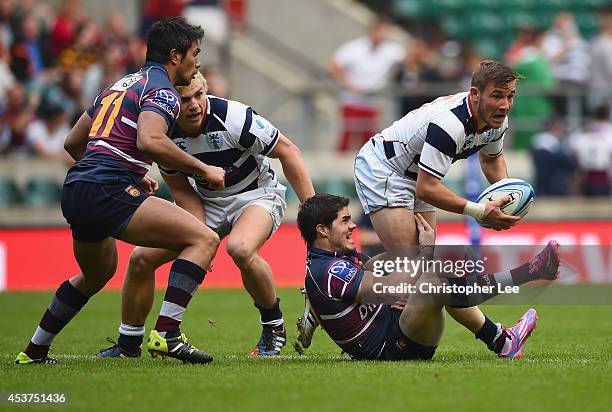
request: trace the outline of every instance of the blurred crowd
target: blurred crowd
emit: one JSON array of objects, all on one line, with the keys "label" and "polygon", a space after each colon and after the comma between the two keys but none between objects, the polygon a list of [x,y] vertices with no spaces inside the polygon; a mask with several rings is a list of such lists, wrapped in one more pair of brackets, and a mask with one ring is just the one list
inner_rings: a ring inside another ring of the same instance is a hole
[{"label": "blurred crowd", "polygon": [[63,149],[63,142],[71,126],[104,86],[130,71],[137,70],[144,63],[145,46],[141,37],[126,32],[124,17],[120,12],[110,14],[101,26],[96,24],[90,17],[79,0],[62,0],[57,10],[47,3],[33,0],[0,0],[0,105],[1,121],[0,152],[32,152],[43,158],[60,158],[69,162],[68,156]]},{"label": "blurred crowd", "polygon": [[[517,84],[517,94],[511,116],[512,132],[507,138],[507,147],[530,152],[534,162],[536,189],[539,195],[550,196],[578,195],[595,196],[609,195],[612,182],[612,126],[609,107],[612,102],[612,8],[599,10],[600,30],[592,39],[581,37],[572,12],[562,11],[555,16],[552,26],[546,30],[529,26],[519,27],[515,38],[501,58],[526,78]],[[397,97],[398,118],[439,96],[469,90],[471,74],[481,61],[490,57],[467,45],[443,36],[413,37],[406,48],[389,39],[389,22],[381,18],[374,21],[365,35],[340,46],[328,64],[328,70],[343,90],[339,96],[341,127],[337,148],[340,152],[358,149],[377,130],[387,126],[379,124],[381,98],[390,92]]]},{"label": "blurred crowd", "polygon": [[[123,15],[119,12],[109,14],[101,24],[95,23],[79,0],[59,0],[54,7],[47,2],[32,0],[0,0],[0,154],[24,153],[71,162],[63,148],[63,142],[71,126],[103,87],[127,73],[138,70],[144,62],[145,52],[144,35],[152,22],[167,15],[181,14],[187,5],[219,5],[221,0],[147,0],[143,2],[141,25],[129,33]],[[512,116],[513,131],[507,147],[529,151],[535,164],[537,192],[541,195],[561,196],[570,194],[609,195],[612,182],[612,125],[609,118],[609,107],[612,102],[612,8],[600,11],[600,30],[594,38],[586,39],[581,36],[571,12],[559,12],[551,27],[545,30],[526,26],[519,29],[514,40],[502,58],[527,78],[519,84]],[[343,91],[339,97],[342,128],[337,147],[339,151],[355,150],[374,133],[387,125],[379,124],[380,96],[391,90],[397,101],[398,117],[441,95],[468,90],[472,71],[487,55],[443,36],[413,37],[407,48],[389,39],[389,22],[382,19],[375,21],[364,36],[339,47],[328,64],[330,76],[338,81]],[[227,96],[227,84],[219,72],[210,67],[205,75],[215,95]],[[245,17],[244,1],[225,0],[237,8],[237,15]],[[579,125],[568,122],[576,108],[583,117]]]}]

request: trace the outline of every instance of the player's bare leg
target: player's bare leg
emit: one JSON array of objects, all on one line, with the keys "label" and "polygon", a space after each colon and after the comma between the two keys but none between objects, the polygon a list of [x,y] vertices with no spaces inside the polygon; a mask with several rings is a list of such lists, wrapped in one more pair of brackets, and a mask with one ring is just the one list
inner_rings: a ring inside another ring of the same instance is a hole
[{"label": "player's bare leg", "polygon": [[177,252],[164,249],[160,249],[141,247],[136,247],[132,252],[130,258],[122,288],[122,300],[121,315],[122,323],[130,325],[144,325],[146,318],[152,307],[154,299],[155,277],[155,270],[164,264],[175,260],[178,256]]},{"label": "player's bare leg", "polygon": [[129,262],[122,288],[121,321],[117,343],[110,338],[106,339],[113,345],[100,350],[95,356],[100,358],[119,357],[138,357],[141,352],[141,347],[145,332],[145,322],[154,301],[155,270],[165,263],[175,260],[177,256],[176,252],[163,249],[136,247],[131,253]]},{"label": "player's bare leg", "polygon": [[260,312],[260,319],[263,329],[259,343],[250,355],[255,356],[271,356],[278,355],[286,342],[286,336],[283,317],[280,308],[273,281],[272,271],[269,265],[259,254],[259,250],[268,238],[273,228],[273,222],[269,212],[259,205],[252,205],[245,210],[234,225],[227,241],[227,251],[241,271],[244,287],[253,298],[256,306]]},{"label": "player's bare leg", "polygon": [[150,196],[137,210],[121,238],[128,242],[143,246],[168,249],[177,253],[177,259],[173,262],[170,272],[168,285],[160,313],[154,329],[149,337],[148,348],[152,355],[170,356],[190,363],[207,363],[213,359],[208,354],[192,347],[179,329],[186,307],[204,279],[205,274],[216,252],[220,241],[217,234],[188,212],[172,203]]},{"label": "player's bare leg", "polygon": [[101,289],[114,274],[117,266],[117,252],[115,240],[111,238],[106,238],[98,242],[89,242],[73,241],[73,248],[75,257],[81,269],[81,273],[64,282],[57,290],[51,303],[43,315],[42,319],[25,351],[20,353],[15,362],[19,364],[34,363],[58,363],[55,359],[48,356],[50,346],[54,338],[83,307],[87,303],[88,299]]}]

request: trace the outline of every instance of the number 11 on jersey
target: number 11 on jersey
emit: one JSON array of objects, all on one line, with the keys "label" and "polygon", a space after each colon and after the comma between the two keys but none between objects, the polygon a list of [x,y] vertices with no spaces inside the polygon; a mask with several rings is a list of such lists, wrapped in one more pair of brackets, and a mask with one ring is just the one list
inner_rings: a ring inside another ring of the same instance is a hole
[{"label": "number 11 on jersey", "polygon": [[114,107],[106,122],[106,124],[100,136],[103,137],[108,137],[109,135],[122,103],[124,96],[125,98],[126,91],[121,92],[123,93],[114,92],[104,97],[101,101],[101,108],[94,120],[90,131],[89,136],[96,136],[103,122],[107,112],[111,105]]}]

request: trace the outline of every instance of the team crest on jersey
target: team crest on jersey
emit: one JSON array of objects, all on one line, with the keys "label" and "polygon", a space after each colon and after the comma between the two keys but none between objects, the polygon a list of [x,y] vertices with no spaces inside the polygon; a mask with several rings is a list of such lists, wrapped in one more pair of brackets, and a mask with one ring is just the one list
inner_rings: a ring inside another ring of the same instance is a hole
[{"label": "team crest on jersey", "polygon": [[129,185],[125,190],[127,193],[133,197],[139,197],[141,193],[139,190],[132,185]]},{"label": "team crest on jersey", "polygon": [[220,150],[223,146],[223,134],[220,132],[211,132],[206,134],[208,144],[212,149],[216,150]]},{"label": "team crest on jersey", "polygon": [[335,262],[330,266],[328,270],[328,274],[337,278],[341,280],[346,283],[350,282],[357,272],[357,268],[348,262],[341,260]]}]

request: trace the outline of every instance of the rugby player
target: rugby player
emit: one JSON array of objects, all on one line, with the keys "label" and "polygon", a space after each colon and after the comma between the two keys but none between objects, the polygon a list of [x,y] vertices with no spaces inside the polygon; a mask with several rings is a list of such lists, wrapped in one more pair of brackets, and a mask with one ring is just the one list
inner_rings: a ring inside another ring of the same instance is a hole
[{"label": "rugby player", "polygon": [[[484,204],[474,203],[456,194],[441,182],[453,163],[478,152],[481,168],[488,181],[492,184],[508,177],[506,164],[503,154],[503,141],[508,128],[508,117],[516,90],[516,82],[522,78],[509,67],[497,61],[485,60],[473,74],[469,91],[439,98],[412,111],[372,138],[362,147],[355,160],[354,175],[357,193],[364,211],[370,217],[373,227],[384,247],[386,259],[410,256],[414,246],[418,244],[414,213],[420,213],[434,229],[436,225],[435,208],[469,215],[497,230],[506,230],[518,223],[521,218],[504,214],[500,207],[511,198],[506,197]],[[481,324],[485,316],[477,307],[452,309],[448,312],[461,323],[470,322],[474,325]],[[304,315],[298,322],[299,340],[308,347],[316,322],[308,312],[307,301]]]},{"label": "rugby player", "polygon": [[[540,279],[554,280],[558,277],[559,255],[557,241],[551,241],[546,248],[527,263],[513,270],[492,274],[469,275],[462,277],[417,275],[413,277],[406,273],[396,272],[377,278],[373,272],[365,269],[352,239],[352,232],[356,226],[351,220],[347,198],[326,194],[317,194],[303,203],[298,214],[298,227],[307,244],[306,292],[314,313],[332,340],[354,359],[402,360],[411,359],[432,359],[444,330],[445,321],[444,310],[446,305],[464,308],[484,301],[496,295],[496,292],[468,295],[454,292],[444,296],[436,296],[429,302],[427,296],[391,293],[385,290],[385,286],[396,286],[402,283],[418,284],[426,281],[432,285],[480,286],[494,284],[509,287]],[[507,328],[486,319],[481,325],[463,324],[492,351],[502,358],[520,358],[526,341],[536,325],[537,315],[535,309],[529,309],[512,328]],[[415,217],[420,247],[418,258],[430,259],[433,254],[435,231],[419,213]],[[403,306],[392,305],[398,301],[407,301]]]},{"label": "rugby player", "polygon": [[214,189],[222,189],[224,185],[224,169],[208,165],[179,149],[168,137],[179,114],[181,99],[173,86],[187,86],[199,68],[198,56],[204,32],[201,27],[188,24],[183,17],[164,18],[153,25],[147,37],[146,63],[138,72],[127,75],[102,91],[89,109],[84,112],[67,137],[65,148],[76,162],[69,170],[63,186],[61,206],[72,232],[74,255],[82,272],[60,285],[26,349],[17,356],[16,364],[58,363],[57,359],[47,356],[53,339],[83,307],[91,296],[100,290],[115,273],[117,262],[116,238],[137,245],[170,249],[176,253],[170,272],[169,284],[155,329],[158,333],[159,352],[189,363],[206,363],[212,359],[208,354],[193,347],[180,331],[180,323],[188,303],[202,281],[219,244],[219,236],[191,214],[170,202],[149,195],[157,188],[157,183],[145,176],[153,161],[194,175]]},{"label": "rugby player", "polygon": [[[277,356],[286,342],[284,321],[275,289],[270,265],[257,253],[265,242],[279,227],[286,209],[285,196],[286,188],[278,182],[275,172],[270,167],[267,157],[279,159],[285,175],[301,202],[314,195],[313,186],[300,151],[294,144],[266,119],[244,104],[206,94],[206,79],[198,72],[190,86],[177,88],[181,96],[181,112],[172,136],[174,143],[188,153],[209,164],[221,167],[225,170],[225,189],[216,190],[196,179],[194,186],[188,181],[193,175],[161,167],[162,174],[177,204],[216,231],[222,239],[227,236],[227,251],[240,270],[245,288],[252,297],[259,312],[262,329],[259,341],[250,356]],[[154,273],[157,267],[176,258],[176,251],[138,247],[132,253],[123,288],[122,319],[117,343],[97,354],[98,357],[140,357],[146,317],[152,306],[154,295]],[[154,329],[149,335],[148,350],[154,350],[158,334]]]}]

